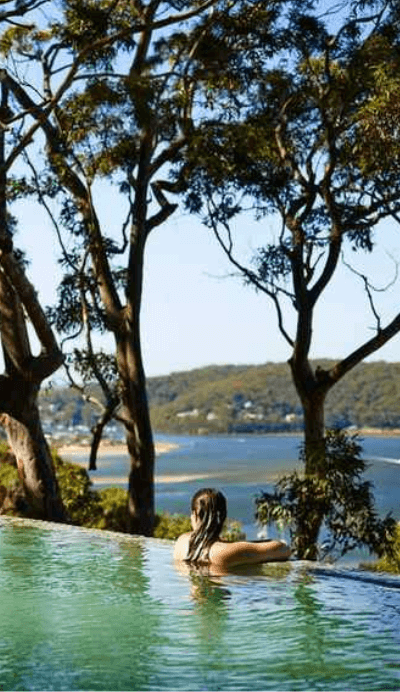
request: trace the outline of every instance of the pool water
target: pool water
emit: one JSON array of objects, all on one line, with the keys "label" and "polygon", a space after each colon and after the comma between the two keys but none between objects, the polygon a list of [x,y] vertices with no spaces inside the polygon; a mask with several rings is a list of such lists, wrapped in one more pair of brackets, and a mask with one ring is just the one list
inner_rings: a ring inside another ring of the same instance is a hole
[{"label": "pool water", "polygon": [[192,570],[180,571],[172,562],[172,543],[16,519],[0,518],[0,690],[400,690],[400,579],[294,562],[268,565],[219,577],[201,574]]}]

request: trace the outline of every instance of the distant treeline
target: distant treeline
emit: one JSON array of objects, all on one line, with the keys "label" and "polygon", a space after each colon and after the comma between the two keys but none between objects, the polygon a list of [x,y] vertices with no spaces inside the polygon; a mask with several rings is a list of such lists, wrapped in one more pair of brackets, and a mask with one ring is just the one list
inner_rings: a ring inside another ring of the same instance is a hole
[{"label": "distant treeline", "polygon": [[[211,366],[184,372],[178,372],[165,376],[148,378],[147,387],[154,431],[173,434],[237,433],[266,432],[292,432],[302,430],[303,423],[301,406],[292,382],[288,363],[268,363],[264,365],[237,366],[233,365]],[[362,364],[344,378],[328,395],[326,406],[326,422],[328,426],[389,429],[400,428],[400,363],[375,362]],[[41,414],[48,428],[60,424],[72,426],[82,423],[91,426],[96,420],[96,411],[81,400],[78,393],[68,387],[58,387],[44,390],[41,395]],[[328,367],[330,361],[314,361],[314,366]]]},{"label": "distant treeline", "polygon": [[[148,390],[153,426],[156,431],[171,433],[192,433],[197,434],[218,432],[227,433],[300,431],[303,426],[302,409],[291,379],[288,363],[268,363],[260,366],[211,366],[186,372],[173,373],[169,376],[148,378]],[[329,427],[368,427],[388,429],[400,428],[400,363],[377,362],[361,364],[336,385],[328,396],[326,406],[326,422]],[[330,361],[315,361],[314,366],[328,367]]]}]

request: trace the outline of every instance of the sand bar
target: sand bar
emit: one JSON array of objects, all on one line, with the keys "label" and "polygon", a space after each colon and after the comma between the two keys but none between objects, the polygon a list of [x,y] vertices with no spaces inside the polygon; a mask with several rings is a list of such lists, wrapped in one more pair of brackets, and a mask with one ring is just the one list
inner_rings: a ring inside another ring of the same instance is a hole
[{"label": "sand bar", "polygon": [[[69,460],[83,467],[87,467],[90,450],[90,446],[82,444],[71,444],[62,446],[58,448],[58,452],[65,460]],[[198,480],[205,480],[219,477],[219,473],[193,473],[195,474],[161,475],[156,474],[155,479],[156,482],[169,484],[174,483],[186,483]],[[94,485],[121,485],[127,483],[127,476],[99,476],[95,472],[89,474]],[[113,454],[118,455],[122,455],[127,454],[126,445],[102,442],[98,452],[99,457]],[[179,447],[179,444],[168,442],[155,442],[156,455],[161,455]],[[83,455],[87,455],[87,459],[82,459]]]},{"label": "sand bar", "polygon": [[[86,444],[72,444],[59,447],[57,451],[65,460],[69,460],[79,465],[87,468],[90,446]],[[220,477],[219,473],[200,473],[169,475],[163,474],[159,476],[156,472],[155,479],[157,483],[173,484],[171,483],[187,483],[199,480],[206,480]],[[97,475],[97,472],[91,472],[90,476],[94,485],[125,485],[127,482],[127,476]],[[111,443],[105,441],[99,446],[98,456],[117,455],[127,455],[126,445]],[[178,448],[178,444],[170,442],[158,442],[155,442],[156,456],[160,455]],[[86,459],[81,458],[87,455]]]},{"label": "sand bar", "polygon": [[[200,474],[160,475],[155,474],[155,482],[158,483],[170,484],[175,483],[189,483],[194,481],[214,479],[220,477],[219,474],[212,474],[208,473],[204,474],[199,473]],[[128,476],[97,476],[95,472],[90,474],[90,478],[94,485],[108,485],[106,486],[128,484]]]},{"label": "sand bar", "polygon": [[[66,458],[78,455],[90,454],[90,445],[86,444],[69,444],[58,447],[57,450],[59,455]],[[101,441],[98,451],[98,456],[114,455],[128,455],[126,444],[119,443],[115,444],[107,441]],[[167,453],[179,447],[178,444],[170,442],[155,442],[155,449],[156,455]]]}]

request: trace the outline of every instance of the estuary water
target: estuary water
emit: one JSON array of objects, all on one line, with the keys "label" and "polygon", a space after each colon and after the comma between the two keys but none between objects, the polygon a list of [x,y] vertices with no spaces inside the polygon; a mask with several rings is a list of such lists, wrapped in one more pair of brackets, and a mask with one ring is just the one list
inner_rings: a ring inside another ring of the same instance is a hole
[{"label": "estuary water", "polygon": [[[302,435],[226,436],[157,436],[156,440],[173,443],[179,445],[174,449],[157,457],[156,466],[156,506],[159,511],[189,513],[190,499],[194,492],[200,487],[218,487],[228,498],[228,517],[241,521],[248,538],[253,541],[257,536],[259,529],[254,523],[255,497],[263,490],[272,490],[274,484],[281,475],[299,466],[298,455]],[[362,440],[363,455],[369,464],[366,478],[374,483],[374,493],[378,510],[382,515],[390,511],[396,519],[400,520],[400,437],[367,437]],[[127,487],[129,464],[127,455],[110,454],[98,457],[98,470],[89,473],[96,487],[118,486]],[[72,455],[71,460],[85,461],[83,455]]]}]

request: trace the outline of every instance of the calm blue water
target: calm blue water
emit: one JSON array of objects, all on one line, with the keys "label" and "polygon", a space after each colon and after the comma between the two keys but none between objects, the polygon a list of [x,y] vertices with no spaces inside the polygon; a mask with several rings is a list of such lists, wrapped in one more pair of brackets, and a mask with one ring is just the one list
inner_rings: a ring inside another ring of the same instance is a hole
[{"label": "calm blue water", "polygon": [[[156,483],[156,497],[157,509],[172,512],[188,513],[191,497],[198,488],[206,486],[217,487],[227,495],[229,516],[241,521],[249,539],[256,538],[258,529],[254,524],[254,498],[262,490],[271,490],[278,477],[296,467],[301,436],[278,436],[240,436],[188,437],[158,436],[159,440],[177,443],[179,448],[157,458],[156,475],[175,477],[177,481],[170,483]],[[390,511],[400,520],[400,437],[368,437],[363,440],[364,457],[371,463],[366,477],[374,482],[376,503],[380,513],[385,514]],[[97,477],[121,477],[120,485],[127,487],[129,464],[127,456],[105,456],[98,459],[98,471],[90,473],[93,480]],[[180,476],[193,476],[188,482],[181,482]],[[105,481],[102,486],[111,484]]]},{"label": "calm blue water", "polygon": [[400,578],[377,578],[374,583],[363,580],[371,575],[327,569],[308,563],[288,563],[264,565],[249,572],[244,569],[220,578],[181,570],[172,561],[173,544],[169,542],[0,517],[0,690],[256,690],[400,690]]}]

